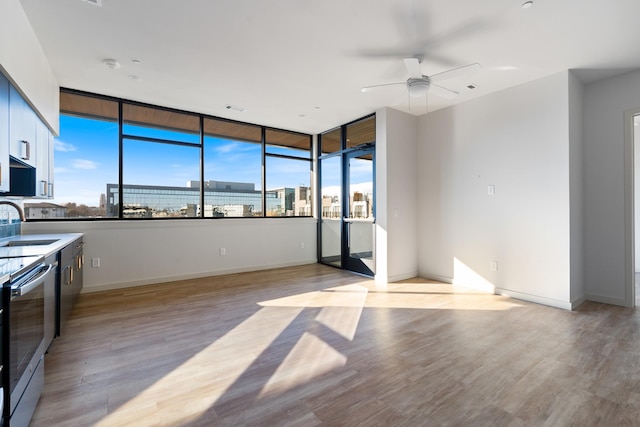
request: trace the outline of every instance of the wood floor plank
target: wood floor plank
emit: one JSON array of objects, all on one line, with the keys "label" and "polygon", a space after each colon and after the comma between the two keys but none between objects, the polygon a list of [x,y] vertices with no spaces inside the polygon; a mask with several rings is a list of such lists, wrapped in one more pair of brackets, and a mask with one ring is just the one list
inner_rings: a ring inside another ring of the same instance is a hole
[{"label": "wood floor plank", "polygon": [[45,358],[45,388],[31,423],[32,427],[79,426],[435,426],[490,426],[569,425],[582,426],[640,425],[640,315],[636,310],[586,302],[574,313],[432,281],[414,279],[380,286],[365,278],[323,265],[303,266],[198,279],[81,295],[62,336],[57,338]]}]

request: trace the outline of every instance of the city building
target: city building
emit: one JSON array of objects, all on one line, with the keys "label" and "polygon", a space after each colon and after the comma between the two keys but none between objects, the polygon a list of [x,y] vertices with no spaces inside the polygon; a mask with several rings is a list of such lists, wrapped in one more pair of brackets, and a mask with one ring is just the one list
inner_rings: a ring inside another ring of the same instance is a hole
[{"label": "city building", "polygon": [[[140,185],[123,185],[123,216],[129,218],[195,217],[200,216],[202,211],[200,197],[200,181],[190,180],[185,187]],[[210,181],[204,183],[204,217],[250,217],[259,216],[262,211],[262,195],[253,183]],[[308,187],[299,186],[295,188],[281,188],[265,191],[267,216],[312,216],[311,192]],[[119,186],[115,184],[107,184],[106,212],[108,217],[117,217],[119,205]]]},{"label": "city building", "polygon": [[46,202],[39,202],[37,203],[25,203],[24,206],[25,217],[28,219],[38,219],[61,218],[67,217],[67,207],[52,203]]}]

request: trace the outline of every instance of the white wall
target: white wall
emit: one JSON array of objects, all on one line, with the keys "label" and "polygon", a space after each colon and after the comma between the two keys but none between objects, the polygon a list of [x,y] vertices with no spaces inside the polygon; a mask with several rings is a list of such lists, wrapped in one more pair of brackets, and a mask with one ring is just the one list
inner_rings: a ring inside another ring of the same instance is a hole
[{"label": "white wall", "polygon": [[0,26],[0,69],[20,91],[23,96],[55,134],[59,134],[59,87],[56,79],[23,9],[18,0],[0,0],[0,15],[2,22]]},{"label": "white wall", "polygon": [[[571,268],[569,102],[569,75],[568,71],[428,114],[420,119],[418,151],[419,272],[421,276],[445,280],[564,308],[572,308],[570,281]],[[495,185],[495,196],[488,195],[488,185]],[[497,271],[490,270],[492,260],[498,263]]]},{"label": "white wall", "polygon": [[418,213],[416,196],[417,192],[417,129],[418,119],[414,116],[389,108],[376,111],[376,264],[376,280],[380,283],[391,282],[417,276],[417,257],[418,239],[416,234]]},{"label": "white wall", "polygon": [[584,226],[583,168],[583,116],[584,88],[582,82],[571,72],[569,78],[569,146],[570,198],[570,232],[571,236],[570,245],[571,256],[570,261],[571,265],[570,276],[570,299],[575,307],[585,299],[584,268],[584,238],[583,234]]},{"label": "white wall", "polygon": [[[29,222],[22,225],[23,234],[69,232],[85,232],[84,250],[86,266],[84,272],[84,292],[88,292],[199,277],[304,264],[316,263],[316,220],[311,218],[261,219],[187,220],[165,221],[143,221]],[[91,258],[100,258],[101,267],[91,268]],[[227,255],[221,256],[219,250],[223,246],[226,250]]]},{"label": "white wall", "polygon": [[[635,272],[640,272],[640,130],[638,127],[634,127],[633,137],[634,153],[634,213],[635,235],[635,255],[634,268]],[[640,122],[640,119],[636,119],[636,122]]]},{"label": "white wall", "polygon": [[625,212],[625,162],[624,117],[625,111],[640,107],[640,72],[636,71],[590,84],[585,86],[584,99],[584,194],[585,214],[584,218],[585,232],[585,276],[587,299],[621,305],[634,305],[628,293],[627,281],[632,280],[632,260],[629,256],[632,250],[632,245],[627,246],[625,221],[632,222],[631,211]]}]

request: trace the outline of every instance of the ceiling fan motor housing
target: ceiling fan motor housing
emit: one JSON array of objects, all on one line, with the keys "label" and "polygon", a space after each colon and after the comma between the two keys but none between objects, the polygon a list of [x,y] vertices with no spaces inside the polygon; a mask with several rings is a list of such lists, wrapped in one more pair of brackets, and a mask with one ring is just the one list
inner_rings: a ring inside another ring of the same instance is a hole
[{"label": "ceiling fan motor housing", "polygon": [[425,97],[431,85],[431,79],[427,76],[422,76],[422,78],[411,78],[407,80],[407,86],[410,96],[416,98],[421,97]]}]

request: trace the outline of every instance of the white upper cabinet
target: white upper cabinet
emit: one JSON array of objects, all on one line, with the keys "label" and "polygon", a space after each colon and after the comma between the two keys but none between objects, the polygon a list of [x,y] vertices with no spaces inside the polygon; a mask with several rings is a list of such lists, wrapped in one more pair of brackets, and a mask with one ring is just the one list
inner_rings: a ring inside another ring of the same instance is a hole
[{"label": "white upper cabinet", "polygon": [[9,103],[9,117],[10,121],[9,126],[9,145],[10,155],[22,162],[31,166],[36,166],[35,146],[36,144],[36,124],[38,119],[35,113],[14,87],[10,84]]},{"label": "white upper cabinet", "polygon": [[36,124],[35,154],[36,158],[36,188],[35,197],[42,198],[49,198],[53,197],[53,183],[52,179],[53,175],[53,138],[51,133],[46,125],[41,120],[37,119]]},{"label": "white upper cabinet", "polygon": [[[4,192],[9,195],[42,198],[53,198],[53,139],[51,131],[19,93],[4,77],[0,82],[0,138],[0,162],[2,177],[0,185],[0,192]],[[11,156],[11,170],[9,156]]]},{"label": "white upper cabinet", "polygon": [[9,82],[0,72],[0,193],[10,191],[9,170]]}]

